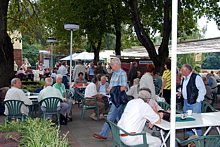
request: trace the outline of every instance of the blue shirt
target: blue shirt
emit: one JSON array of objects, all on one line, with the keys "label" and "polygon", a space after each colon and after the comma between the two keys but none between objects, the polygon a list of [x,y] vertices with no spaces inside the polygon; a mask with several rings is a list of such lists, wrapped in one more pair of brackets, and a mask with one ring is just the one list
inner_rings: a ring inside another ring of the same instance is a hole
[{"label": "blue shirt", "polygon": [[102,94],[106,94],[106,85],[104,84],[103,86],[100,82],[100,86],[99,93]]},{"label": "blue shirt", "polygon": [[120,68],[118,71],[114,71],[110,81],[110,83],[109,87],[111,88],[115,86],[125,86],[126,88],[127,84],[127,76],[125,71]]},{"label": "blue shirt", "polygon": [[[201,77],[202,76],[197,75],[195,81],[196,86],[199,91],[198,92],[198,97],[196,101],[199,102],[200,102],[204,100],[204,97],[206,93],[206,89],[203,81]],[[192,74],[192,72],[187,76],[189,77],[184,77],[183,82],[182,90],[182,94],[184,99],[187,99],[187,89],[186,87]]]},{"label": "blue shirt", "polygon": [[91,68],[91,66],[88,70],[88,74],[91,75],[95,75],[94,72],[94,68]]}]

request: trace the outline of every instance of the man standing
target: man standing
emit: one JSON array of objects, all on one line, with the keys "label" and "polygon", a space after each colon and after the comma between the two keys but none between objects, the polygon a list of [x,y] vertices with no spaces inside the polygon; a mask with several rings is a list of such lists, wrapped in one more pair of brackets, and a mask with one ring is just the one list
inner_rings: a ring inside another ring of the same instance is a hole
[{"label": "man standing", "polygon": [[[111,59],[111,65],[113,72],[113,74],[111,78],[109,87],[108,91],[115,86],[120,86],[120,91],[122,91],[126,90],[127,82],[127,78],[126,73],[125,71],[121,69],[121,63],[120,59],[115,57]],[[119,120],[122,114],[122,104],[117,107],[112,103],[112,104],[107,117],[107,120],[110,121],[114,122],[118,117]],[[98,139],[107,139],[108,135],[110,131],[110,128],[107,122],[105,122],[103,126],[101,131],[97,134],[95,134],[92,136]]]},{"label": "man standing", "polygon": [[[129,101],[125,108],[124,112],[122,116],[117,125],[124,130],[131,133],[142,133],[143,130],[147,120],[149,120],[149,127],[152,128],[153,124],[157,124],[161,121],[160,117],[151,107],[148,103],[149,99],[151,98],[151,94],[147,91],[142,89],[139,93],[138,98],[133,100]],[[121,134],[120,137],[121,141],[125,143],[126,145],[131,146],[140,145],[138,144],[143,144],[143,136],[128,136],[125,134]],[[160,147],[161,143],[161,141],[159,138],[151,136],[150,134],[146,132],[146,140],[150,147]]]},{"label": "man standing", "polygon": [[85,77],[85,68],[82,64],[82,61],[80,60],[78,60],[77,64],[74,69],[73,72],[73,79],[75,82],[78,77],[78,75],[81,71],[82,72],[84,77]]},{"label": "man standing", "polygon": [[[193,113],[201,113],[201,104],[204,99],[206,93],[206,89],[203,81],[201,77],[197,74],[192,72],[192,68],[190,65],[186,64],[183,64],[181,70],[183,77],[181,94],[184,99],[184,104],[183,111],[185,112],[188,110],[192,110]],[[202,129],[197,129],[197,134],[201,136],[202,134]],[[187,135],[190,136],[194,135],[193,134],[193,132],[191,131],[187,131]]]},{"label": "man standing", "polygon": [[66,63],[67,62],[63,61],[61,66],[59,68],[57,72],[57,73],[62,75],[63,76],[62,81],[64,83],[65,87],[66,88],[70,87],[68,85],[68,80],[67,76],[68,72],[66,65]]},{"label": "man standing", "polygon": [[[21,90],[22,84],[20,80],[21,79],[15,78],[14,77],[11,81],[11,87],[7,92],[5,96],[5,100],[3,101],[10,100],[19,100],[24,102],[24,103],[21,107],[21,113],[26,114],[24,115],[28,115],[29,111],[29,109],[27,105],[32,105],[32,104],[31,100],[27,97],[23,91]],[[4,113],[6,115],[8,115],[8,111],[7,106]]]}]

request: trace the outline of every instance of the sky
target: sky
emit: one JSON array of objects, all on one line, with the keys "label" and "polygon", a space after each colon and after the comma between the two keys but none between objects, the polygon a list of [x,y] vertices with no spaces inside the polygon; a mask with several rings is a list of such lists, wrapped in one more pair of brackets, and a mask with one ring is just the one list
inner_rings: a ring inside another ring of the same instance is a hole
[{"label": "sky", "polygon": [[206,25],[207,25],[207,30],[205,36],[205,38],[211,38],[220,37],[220,30],[218,30],[218,28],[214,20],[212,20],[207,23],[206,23],[207,19],[205,17],[201,17],[203,18],[199,19],[198,23],[200,28],[202,28]]}]

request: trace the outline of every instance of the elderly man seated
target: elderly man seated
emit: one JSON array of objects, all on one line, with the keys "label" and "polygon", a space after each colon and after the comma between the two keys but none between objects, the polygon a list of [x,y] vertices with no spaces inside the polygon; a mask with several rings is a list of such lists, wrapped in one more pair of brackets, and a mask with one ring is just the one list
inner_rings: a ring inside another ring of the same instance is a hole
[{"label": "elderly man seated", "polygon": [[102,75],[101,80],[102,81],[98,82],[97,87],[97,89],[99,100],[105,104],[105,111],[107,111],[109,107],[109,101],[107,96],[105,95],[109,93],[107,90],[109,87],[109,83],[105,81],[108,79],[104,76],[103,77]]},{"label": "elderly man seated", "polygon": [[65,86],[62,82],[63,80],[63,76],[60,74],[59,73],[56,77],[56,83],[52,86],[55,88],[59,91],[63,98],[65,98],[65,103],[66,103],[68,104],[67,117],[68,120],[72,121],[72,116],[69,115],[72,113],[70,113],[72,110],[72,101],[71,99],[67,99],[67,95],[66,91]]},{"label": "elderly man seated", "polygon": [[[66,113],[68,112],[69,106],[66,102],[67,101],[66,98],[63,98],[62,94],[55,88],[51,86],[53,83],[53,79],[49,77],[45,79],[45,84],[44,89],[40,91],[38,98],[38,100],[39,102],[44,99],[50,97],[55,97],[60,98],[63,102],[59,104],[58,103],[58,107],[57,105],[59,112],[60,110],[60,114],[62,114],[65,118]],[[46,109],[44,102],[41,106],[41,110],[43,111],[47,110]]]},{"label": "elderly man seated", "polygon": [[[141,90],[137,99],[134,99],[128,102],[126,106],[123,114],[117,125],[126,131],[131,133],[142,133],[143,130],[147,120],[150,122],[149,127],[153,128],[153,124],[156,124],[161,122],[161,120],[160,116],[156,113],[154,111],[151,107],[147,102],[147,100],[151,97],[150,93],[144,90]],[[141,136],[128,136],[124,134],[121,134],[120,137],[121,141],[123,141],[126,145],[131,146],[137,145],[143,143],[143,137]],[[147,143],[148,143],[150,147],[160,147],[161,143],[161,141],[159,138],[152,136],[148,133],[146,131],[146,135]]]},{"label": "elderly man seated", "polygon": [[[98,82],[97,78],[93,78],[91,83],[86,87],[85,92],[85,99],[95,98],[97,99],[97,103],[99,108],[99,115],[100,113],[99,119],[103,119],[104,117],[103,112],[104,114],[105,109],[104,111],[104,103],[99,100],[99,97],[97,97],[98,95],[97,91],[96,86],[98,83]],[[85,101],[85,104],[88,105],[94,106],[95,105],[95,101]],[[97,117],[94,111],[90,116],[90,118],[94,119],[92,120],[97,120]]]},{"label": "elderly man seated", "polygon": [[[24,105],[21,106],[21,113],[26,114],[24,115],[28,115],[29,111],[29,109],[27,105],[32,105],[32,104],[31,100],[27,97],[23,91],[22,89],[21,91],[22,84],[20,80],[21,79],[15,78],[14,77],[11,81],[11,87],[7,92],[5,96],[5,100],[3,101],[10,100],[19,100],[24,102]],[[8,108],[6,107],[4,114],[7,115],[8,115]]]}]

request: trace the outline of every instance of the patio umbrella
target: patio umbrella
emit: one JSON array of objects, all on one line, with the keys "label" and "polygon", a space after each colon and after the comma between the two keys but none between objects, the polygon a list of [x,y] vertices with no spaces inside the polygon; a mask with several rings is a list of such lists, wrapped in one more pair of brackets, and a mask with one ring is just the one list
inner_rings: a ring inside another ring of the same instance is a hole
[{"label": "patio umbrella", "polygon": [[[60,61],[70,60],[70,54],[69,56],[65,57],[59,60],[62,60]],[[78,55],[78,53],[74,53],[73,55],[72,53],[72,58],[73,58]]]},{"label": "patio umbrella", "polygon": [[[77,59],[86,60],[93,60],[94,58],[94,53],[82,52],[77,55],[78,56],[73,57],[73,60],[79,60]],[[103,60],[103,58],[99,57],[100,60]]]}]

